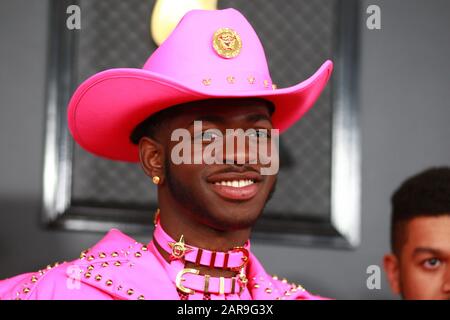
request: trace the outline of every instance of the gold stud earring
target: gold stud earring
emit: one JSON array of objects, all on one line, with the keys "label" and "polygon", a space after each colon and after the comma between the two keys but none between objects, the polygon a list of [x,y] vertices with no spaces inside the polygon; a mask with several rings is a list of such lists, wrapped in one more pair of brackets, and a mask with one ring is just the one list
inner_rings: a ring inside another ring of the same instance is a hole
[{"label": "gold stud earring", "polygon": [[160,182],[160,177],[158,176],[154,176],[152,179],[153,183],[156,185],[158,185]]}]

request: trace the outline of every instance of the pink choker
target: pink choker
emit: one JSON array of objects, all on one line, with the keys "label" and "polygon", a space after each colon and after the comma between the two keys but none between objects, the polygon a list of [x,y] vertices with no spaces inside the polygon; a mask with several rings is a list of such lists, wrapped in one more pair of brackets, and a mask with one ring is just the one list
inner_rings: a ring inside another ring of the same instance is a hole
[{"label": "pink choker", "polygon": [[[219,251],[212,251],[185,244],[183,234],[177,242],[165,232],[160,224],[158,208],[154,219],[155,227],[153,235],[153,240],[166,252],[170,255],[171,264],[176,262],[178,266],[175,278],[177,286],[180,290],[186,293],[193,293],[193,289],[196,291],[224,293],[240,293],[247,283],[247,279],[245,273],[245,268],[249,260],[250,241],[248,239],[243,247],[235,247],[230,250],[225,252]],[[227,278],[221,277],[215,278],[208,275],[200,275],[199,270],[191,268],[183,268],[186,261],[194,263],[197,266],[207,266],[213,268],[217,268],[239,272],[239,274],[231,278]],[[191,290],[184,287],[181,282],[190,283]]]},{"label": "pink choker", "polygon": [[226,252],[206,250],[185,244],[183,234],[177,242],[169,236],[163,229],[160,224],[159,215],[155,216],[155,228],[153,236],[154,240],[158,243],[163,250],[170,254],[170,260],[184,259],[184,261],[195,263],[196,266],[208,266],[212,268],[220,268],[225,270],[240,271],[247,263],[249,258],[250,242],[248,239],[243,247],[236,247]]}]

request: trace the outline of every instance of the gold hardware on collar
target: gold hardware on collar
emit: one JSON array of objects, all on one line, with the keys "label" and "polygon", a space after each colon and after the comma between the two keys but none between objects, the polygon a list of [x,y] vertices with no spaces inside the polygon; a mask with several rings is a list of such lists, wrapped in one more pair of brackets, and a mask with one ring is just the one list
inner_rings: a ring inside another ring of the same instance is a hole
[{"label": "gold hardware on collar", "polygon": [[235,289],[236,277],[233,277],[232,280],[231,289],[231,293],[235,294],[233,293],[235,293]]},{"label": "gold hardware on collar", "polygon": [[246,286],[247,286],[248,280],[245,273],[245,268],[243,268],[240,270],[238,282],[240,287],[239,294],[241,294]]},{"label": "gold hardware on collar", "polygon": [[180,283],[183,281],[185,281],[185,279],[181,277],[186,273],[192,273],[197,275],[201,272],[197,269],[190,268],[186,268],[184,269],[183,269],[177,274],[175,282],[176,282],[176,287],[181,291],[184,293],[191,294],[195,293],[195,291],[191,289],[187,288],[186,288]]},{"label": "gold hardware on collar", "polygon": [[208,293],[209,287],[209,283],[210,275],[206,274],[204,277],[205,280],[204,285],[204,293]]},{"label": "gold hardware on collar", "polygon": [[220,277],[219,280],[219,294],[223,295],[225,290],[225,281],[224,277]]},{"label": "gold hardware on collar", "polygon": [[178,242],[168,242],[168,245],[171,247],[172,251],[170,257],[171,260],[180,259],[184,257],[185,253],[192,251],[193,249],[192,247],[185,245],[184,239],[184,235],[181,235],[181,236]]},{"label": "gold hardware on collar", "polygon": [[231,267],[230,269],[233,271],[239,271],[245,267],[248,262],[249,258],[249,254],[248,250],[244,247],[235,247],[230,251],[233,252],[242,252],[243,254],[242,261],[243,261],[241,265],[236,267]]}]

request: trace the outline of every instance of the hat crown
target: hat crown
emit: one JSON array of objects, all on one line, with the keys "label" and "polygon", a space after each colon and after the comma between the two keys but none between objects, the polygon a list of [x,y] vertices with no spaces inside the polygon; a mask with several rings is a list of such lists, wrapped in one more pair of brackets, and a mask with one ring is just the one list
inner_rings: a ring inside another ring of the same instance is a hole
[{"label": "hat crown", "polygon": [[132,68],[118,68],[102,71],[85,80],[77,89],[70,100],[67,113],[69,129],[76,141],[85,149],[93,153],[109,159],[134,162],[139,162],[139,151],[137,146],[131,142],[130,135],[137,126],[154,113],[178,104],[198,100],[218,98],[260,98],[269,100],[276,106],[272,118],[273,126],[282,132],[302,117],[316,101],[326,84],[334,67],[331,61],[327,61],[308,79],[288,88],[275,89],[271,81],[264,50],[256,33],[244,16],[234,9],[225,10],[205,11],[197,10],[188,12],[179,23],[172,33],[151,56],[142,69]]},{"label": "hat crown", "polygon": [[[237,10],[231,8],[220,10],[192,10],[185,14],[171,34],[154,52],[147,61],[143,68],[183,83],[190,88],[226,91],[242,91],[259,89],[272,90],[272,83],[263,47],[257,34],[245,17]],[[231,29],[236,35],[240,42],[240,48],[234,57],[224,57],[214,47],[213,42],[216,34],[226,29]]]}]

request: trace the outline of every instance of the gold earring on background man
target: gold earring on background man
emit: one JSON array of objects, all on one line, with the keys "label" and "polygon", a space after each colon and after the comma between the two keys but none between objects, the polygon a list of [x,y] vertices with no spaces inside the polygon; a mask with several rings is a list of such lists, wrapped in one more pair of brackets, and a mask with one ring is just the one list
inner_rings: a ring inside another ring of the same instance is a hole
[{"label": "gold earring on background man", "polygon": [[160,182],[160,177],[158,176],[154,176],[152,179],[153,183],[156,185],[158,185]]}]

